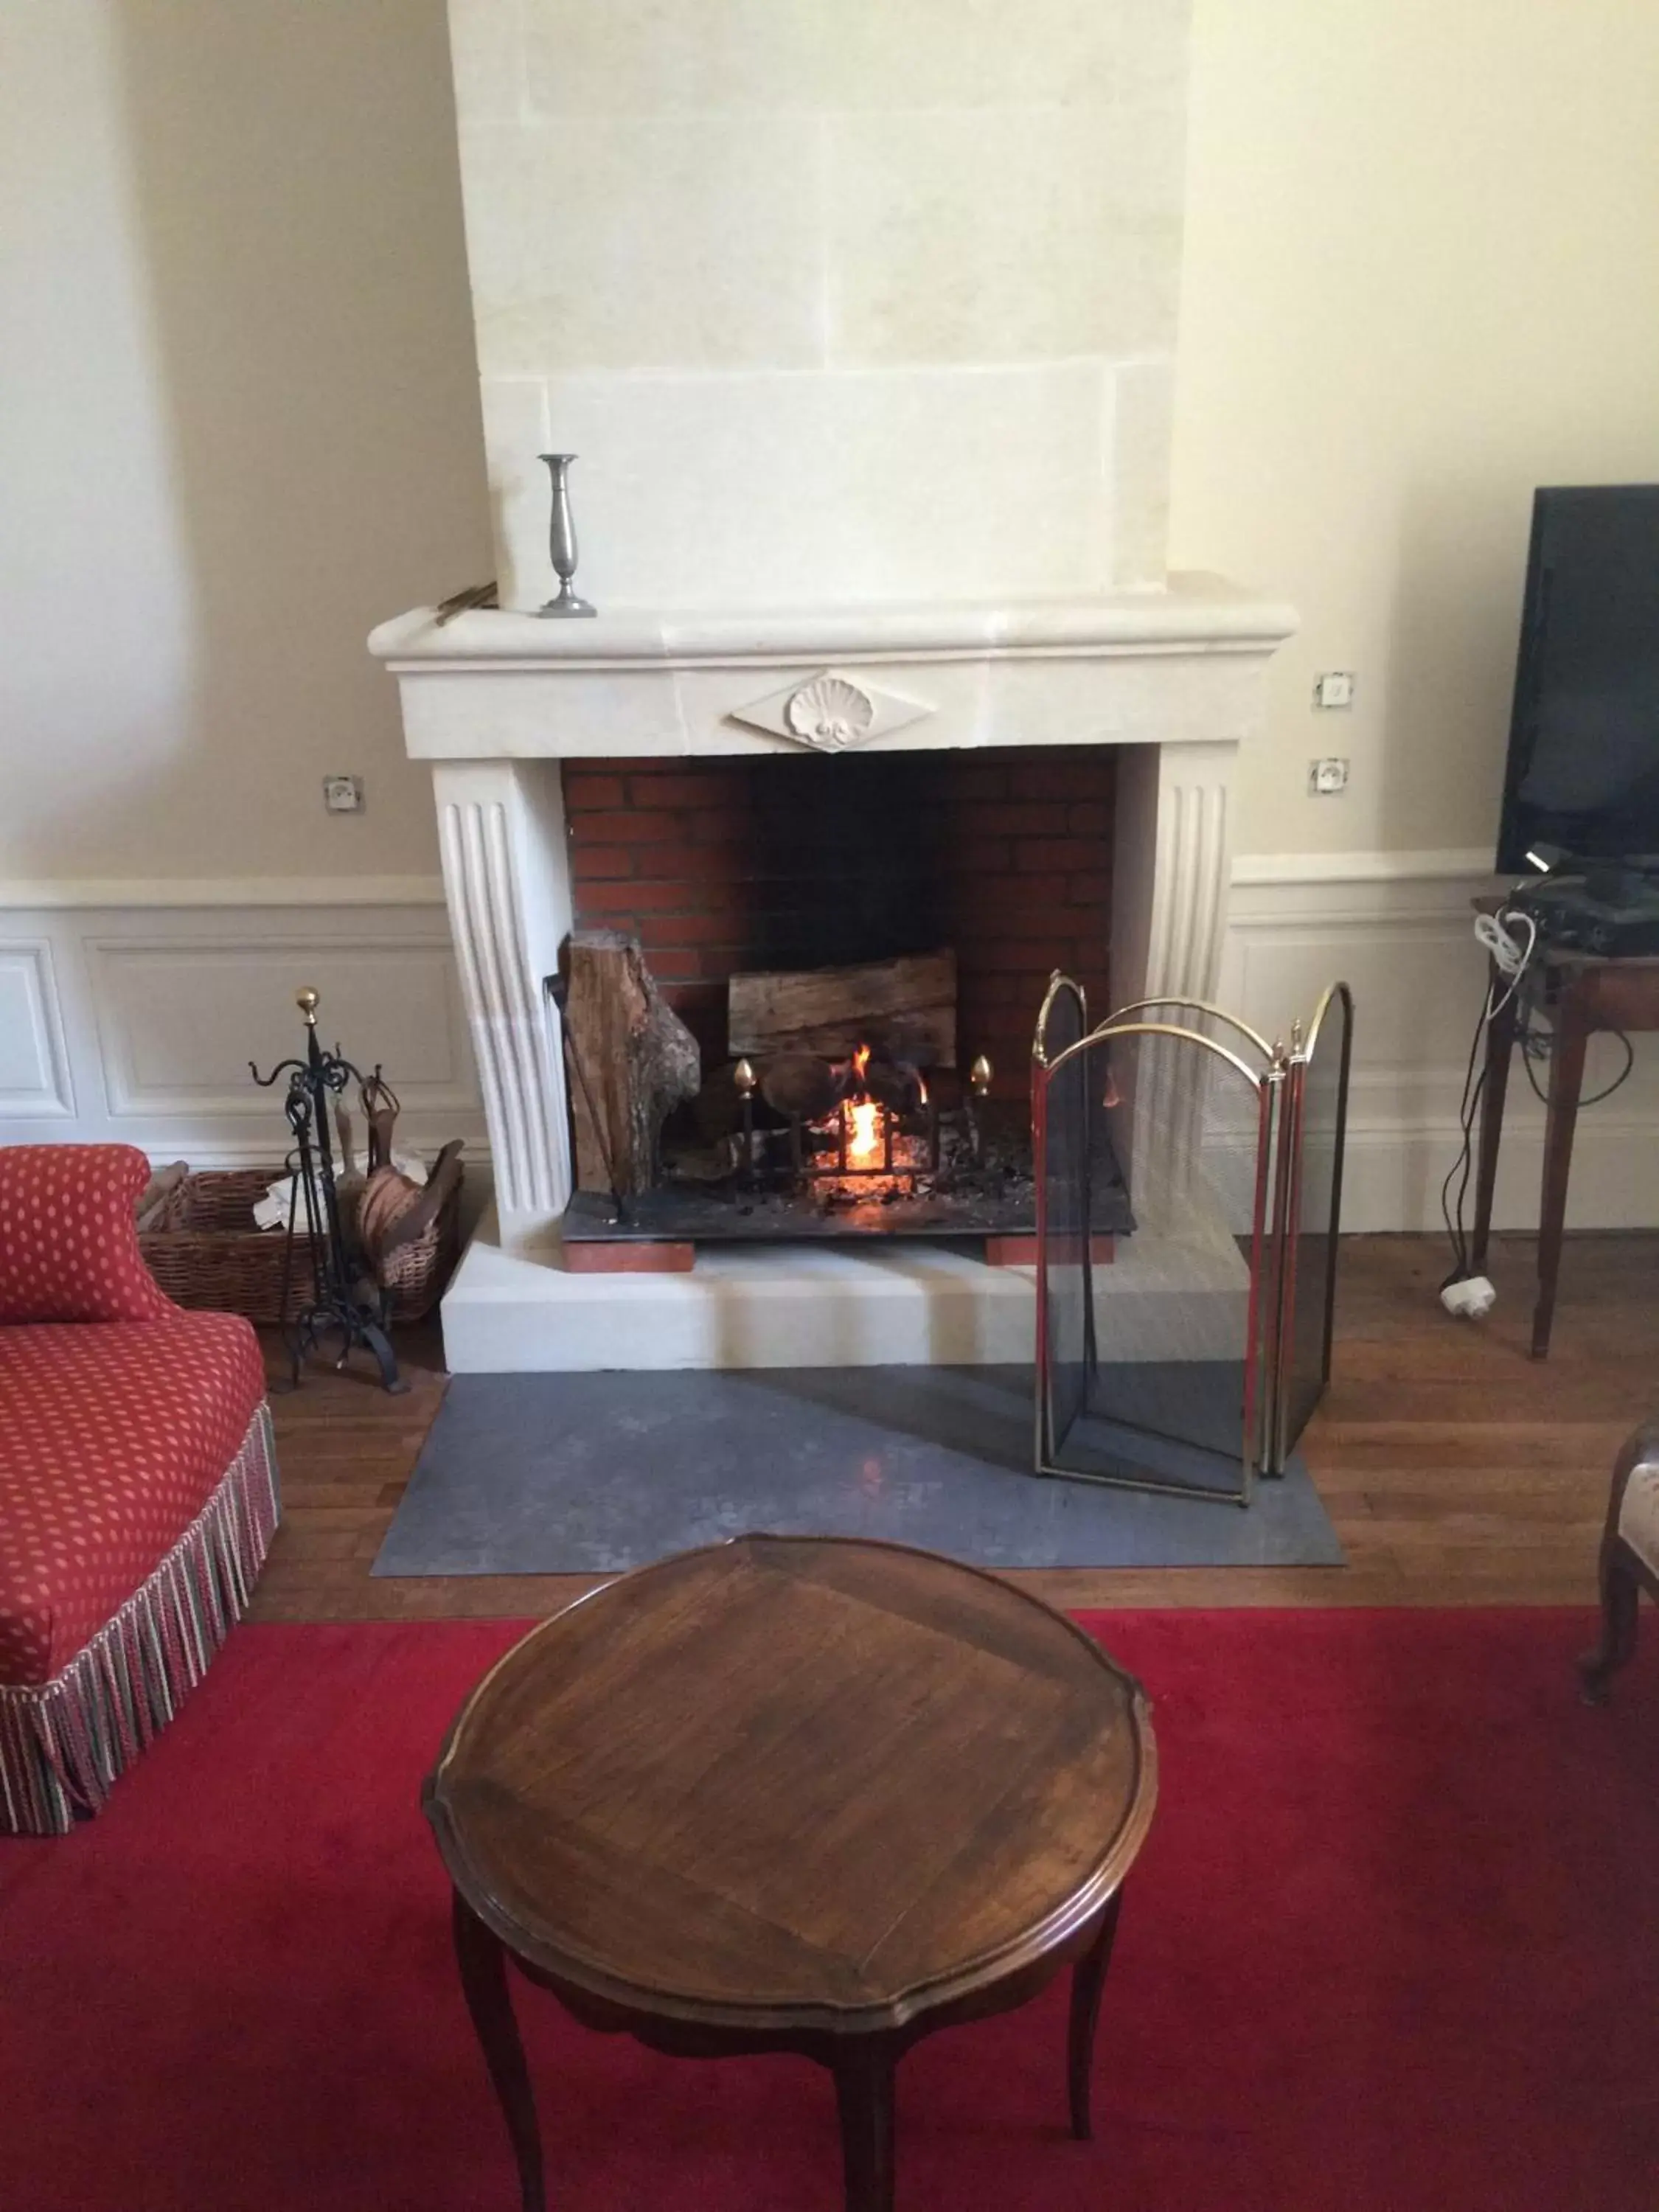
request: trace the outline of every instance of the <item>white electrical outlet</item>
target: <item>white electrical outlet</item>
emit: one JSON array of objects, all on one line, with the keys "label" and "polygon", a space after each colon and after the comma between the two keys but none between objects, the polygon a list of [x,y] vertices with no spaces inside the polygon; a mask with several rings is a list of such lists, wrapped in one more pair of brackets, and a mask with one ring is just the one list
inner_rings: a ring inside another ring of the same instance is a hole
[{"label": "white electrical outlet", "polygon": [[353,775],[334,775],[323,777],[323,789],[325,809],[331,812],[356,812],[363,811],[365,803],[362,777]]},{"label": "white electrical outlet", "polygon": [[1353,672],[1339,671],[1322,673],[1316,679],[1314,693],[1314,707],[1322,711],[1346,709],[1352,706],[1355,690],[1355,678]]},{"label": "white electrical outlet", "polygon": [[1341,757],[1330,757],[1310,761],[1308,794],[1315,796],[1339,795],[1346,790],[1349,777],[1349,760]]}]

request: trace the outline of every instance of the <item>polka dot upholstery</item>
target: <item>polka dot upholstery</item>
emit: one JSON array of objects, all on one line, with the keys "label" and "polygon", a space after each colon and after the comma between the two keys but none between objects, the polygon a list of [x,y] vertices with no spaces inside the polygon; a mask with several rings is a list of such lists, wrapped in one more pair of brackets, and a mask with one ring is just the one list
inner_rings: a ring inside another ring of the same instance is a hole
[{"label": "polka dot upholstery", "polygon": [[162,1299],[162,1318],[115,1324],[79,1322],[0,1328],[0,1685],[49,1681],[136,1591],[200,1512],[226,1472],[265,1392],[262,1358],[252,1328],[236,1316],[182,1312]]},{"label": "polka dot upholstery", "polygon": [[144,1265],[137,1241],[134,1209],[150,1174],[145,1154],[131,1146],[15,1146],[0,1149],[0,1323],[70,1322],[108,1322],[147,1321],[175,1310]]}]

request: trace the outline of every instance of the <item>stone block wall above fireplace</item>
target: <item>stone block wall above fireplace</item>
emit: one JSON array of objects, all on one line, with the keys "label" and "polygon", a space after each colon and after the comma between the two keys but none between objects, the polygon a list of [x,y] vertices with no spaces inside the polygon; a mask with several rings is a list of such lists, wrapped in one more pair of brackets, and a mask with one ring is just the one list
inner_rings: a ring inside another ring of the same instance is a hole
[{"label": "stone block wall above fireplace", "polygon": [[572,451],[586,590],[599,604],[696,607],[1066,594],[1162,581],[1182,212],[1188,0],[1030,0],[1022,8],[947,7],[902,0],[450,0],[461,173],[502,605],[532,610],[548,596],[546,448]]}]

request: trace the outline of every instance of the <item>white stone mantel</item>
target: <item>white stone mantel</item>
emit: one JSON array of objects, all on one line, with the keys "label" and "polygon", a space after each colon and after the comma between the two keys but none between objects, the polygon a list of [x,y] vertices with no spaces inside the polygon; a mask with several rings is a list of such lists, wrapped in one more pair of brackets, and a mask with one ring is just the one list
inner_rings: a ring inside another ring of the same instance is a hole
[{"label": "white stone mantel", "polygon": [[571,622],[496,610],[471,610],[440,626],[431,609],[415,610],[377,627],[368,646],[399,679],[409,754],[429,760],[580,757],[775,750],[779,740],[734,718],[733,712],[778,686],[755,684],[757,671],[787,672],[802,683],[826,668],[880,669],[882,684],[913,697],[928,711],[885,742],[926,747],[1020,743],[1179,743],[1244,738],[1261,711],[1255,674],[1297,624],[1293,611],[1211,575],[1175,575],[1166,588],[1076,599],[683,612],[623,608]]},{"label": "white stone mantel", "polygon": [[[812,1336],[797,1319],[769,1334],[768,1315],[796,1311],[778,1274],[793,1264],[781,1249],[743,1255],[690,1277],[558,1278],[555,1226],[570,1195],[568,1119],[558,1018],[544,990],[574,921],[558,762],[571,759],[750,755],[1024,744],[1118,746],[1110,960],[1115,1000],[1212,996],[1219,969],[1230,872],[1229,797],[1236,753],[1262,723],[1267,660],[1295,626],[1294,612],[1210,575],[1179,575],[1164,588],[1078,599],[684,613],[622,609],[571,622],[480,609],[440,625],[430,608],[397,617],[374,631],[369,648],[398,677],[409,755],[432,763],[447,904],[489,1128],[501,1225],[495,1257],[467,1263],[484,1283],[474,1312],[466,1269],[444,1309],[451,1365],[781,1364],[802,1359]],[[909,1322],[895,1316],[891,1255],[872,1273],[870,1299],[842,1287],[848,1320],[823,1339],[835,1358],[1017,1358],[1029,1285],[953,1285],[961,1335],[942,1331],[935,1262],[919,1263]],[[820,679],[836,677],[846,715],[828,734],[810,711]],[[536,1267],[538,1279],[489,1273],[501,1263]],[[862,1261],[834,1265],[850,1283]]]},{"label": "white stone mantel", "polygon": [[1165,586],[1090,597],[1012,601],[868,604],[732,611],[621,607],[573,622],[496,609],[469,610],[441,626],[432,609],[416,609],[381,623],[370,635],[370,652],[392,666],[502,659],[564,666],[793,659],[824,654],[993,656],[1072,647],[1107,652],[1272,649],[1297,625],[1295,611],[1211,574],[1174,573]]}]

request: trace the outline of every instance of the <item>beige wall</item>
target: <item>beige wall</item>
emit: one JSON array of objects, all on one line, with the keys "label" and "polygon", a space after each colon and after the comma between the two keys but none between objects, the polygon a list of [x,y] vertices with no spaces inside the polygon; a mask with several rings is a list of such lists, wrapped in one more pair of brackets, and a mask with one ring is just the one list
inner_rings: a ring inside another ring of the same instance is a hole
[{"label": "beige wall", "polygon": [[[1178,370],[1171,563],[1218,567],[1298,605],[1304,628],[1275,664],[1272,734],[1243,776],[1237,843],[1244,852],[1491,848],[1495,831],[1531,492],[1535,483],[1659,479],[1659,4],[1631,0],[1196,0],[1186,257]],[[1354,782],[1341,800],[1305,796],[1308,760],[1325,752],[1351,755]],[[1352,714],[1310,711],[1316,671],[1356,669],[1359,702]]]},{"label": "beige wall", "polygon": [[[0,878],[382,874],[433,867],[426,777],[402,759],[393,690],[362,649],[374,621],[487,573],[490,556],[441,3],[428,0],[7,0],[0,9]],[[1292,599],[1305,628],[1279,662],[1272,737],[1243,776],[1239,842],[1245,852],[1478,847],[1492,833],[1530,491],[1535,482],[1659,477],[1659,8],[1650,0],[1196,0],[1172,554]],[[1307,700],[1316,669],[1356,668],[1360,701],[1352,714],[1314,716]],[[1306,760],[1324,750],[1352,756],[1354,787],[1337,802],[1304,797]],[[326,818],[317,780],[335,768],[368,775],[367,816]]]},{"label": "beige wall", "polygon": [[[442,0],[7,0],[0,9],[0,879],[398,875],[436,868],[428,777],[404,759],[394,690],[363,650],[368,629],[389,612],[489,575],[489,550]],[[319,779],[331,769],[364,774],[369,805],[362,817],[324,814]]]}]

